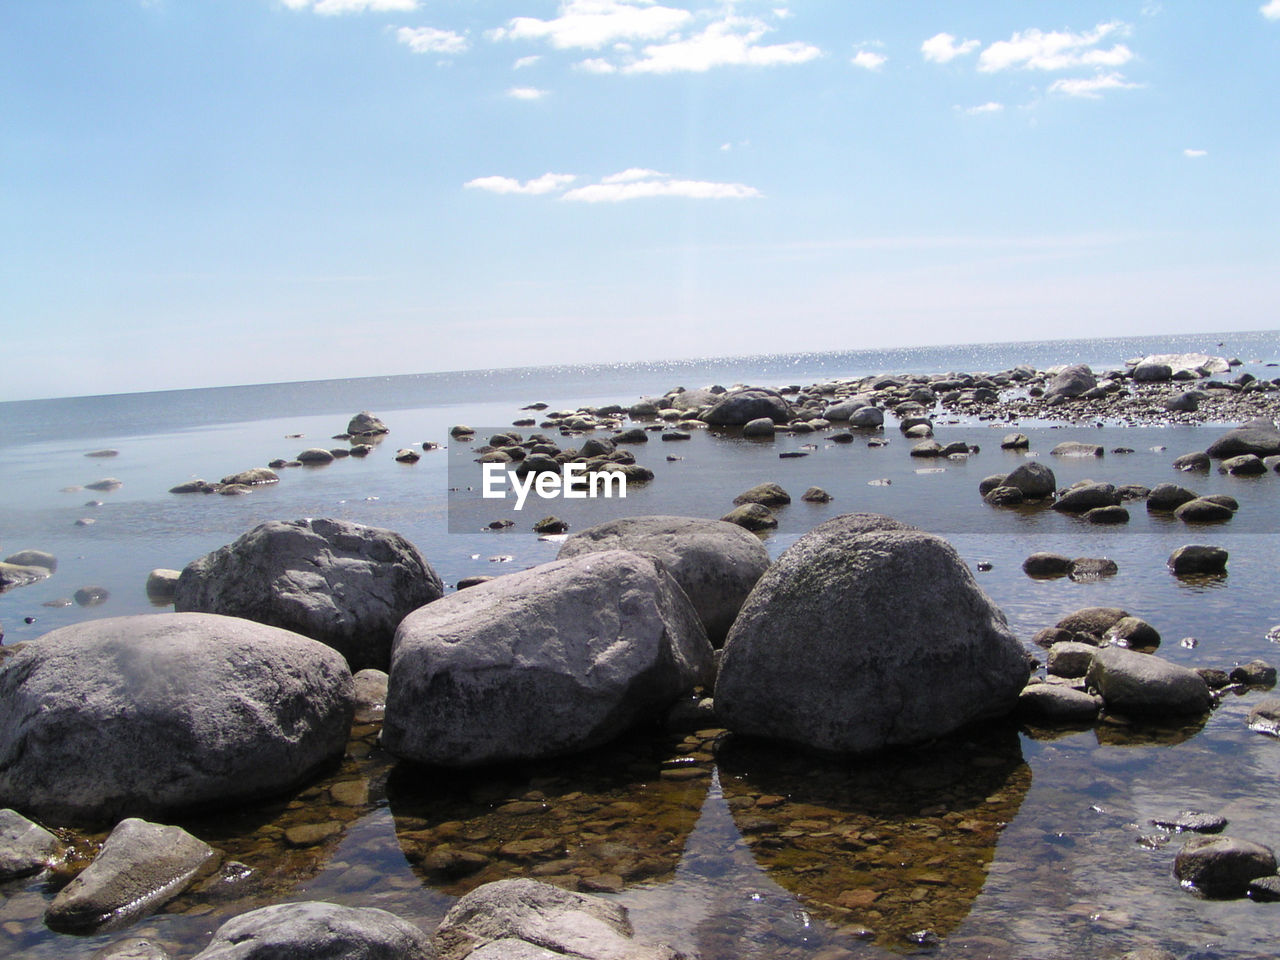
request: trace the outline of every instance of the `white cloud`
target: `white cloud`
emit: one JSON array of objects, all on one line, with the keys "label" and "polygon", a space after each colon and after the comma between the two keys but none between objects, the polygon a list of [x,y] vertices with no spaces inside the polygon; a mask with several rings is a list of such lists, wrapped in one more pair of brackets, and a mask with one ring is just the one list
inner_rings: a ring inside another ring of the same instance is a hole
[{"label": "white cloud", "polygon": [[285,5],[291,9],[298,10],[313,9],[316,13],[324,15],[336,15],[349,13],[376,12],[406,12],[418,9],[418,0],[284,0]]},{"label": "white cloud", "polygon": [[655,170],[644,168],[630,168],[621,172],[604,177],[600,182],[604,184],[625,183],[648,179],[665,177],[667,175]]},{"label": "white cloud", "polygon": [[994,72],[1014,68],[1054,71],[1083,66],[1114,67],[1122,65],[1133,58],[1133,52],[1123,44],[1117,44],[1107,49],[1098,48],[1098,44],[1111,35],[1125,36],[1129,31],[1128,25],[1116,21],[1096,25],[1094,29],[1083,33],[1059,32],[1042,32],[1036,28],[1014,33],[1010,40],[994,42],[979,55],[978,70],[982,72]]},{"label": "white cloud", "polygon": [[397,30],[397,40],[408,47],[415,53],[428,53],[459,54],[465,52],[469,45],[465,36],[449,31],[426,27],[416,28],[402,27]]},{"label": "white cloud", "polygon": [[577,179],[575,175],[547,173],[540,177],[523,182],[508,177],[492,176],[477,178],[465,183],[464,187],[502,194],[542,195],[560,190]]},{"label": "white cloud", "polygon": [[617,68],[611,63],[606,60],[599,58],[591,58],[575,63],[575,68],[589,73],[604,74],[611,74],[617,72]]},{"label": "white cloud", "polygon": [[766,66],[797,64],[809,61],[822,55],[817,47],[797,41],[782,44],[760,45],[759,41],[772,29],[760,19],[729,15],[708,25],[702,32],[689,37],[643,47],[643,58],[622,67],[625,73],[643,73],[705,72],[713,67],[735,65]]},{"label": "white cloud", "polygon": [[1280,0],[1270,0],[1258,9],[1265,18],[1273,20],[1280,20]]},{"label": "white cloud", "polygon": [[[1208,151],[1201,149],[1188,148],[1183,151],[1184,156],[1191,158],[1201,158],[1207,156]],[[1280,4],[1280,0],[1276,1]]]},{"label": "white cloud", "polygon": [[757,189],[743,184],[669,179],[651,179],[620,183],[600,183],[577,188],[564,194],[562,200],[594,203],[615,202],[656,197],[679,197],[697,199],[742,199],[757,198],[763,196]]},{"label": "white cloud", "polygon": [[651,0],[564,0],[559,7],[559,16],[548,21],[530,17],[516,17],[489,35],[494,39],[543,39],[560,49],[572,48],[599,49],[615,41],[628,39],[657,40],[670,36],[693,18],[690,11],[653,4]]},{"label": "white cloud", "polygon": [[541,89],[529,87],[514,87],[507,90],[507,96],[515,99],[531,101],[540,99],[548,95],[548,91]]},{"label": "white cloud", "polygon": [[941,32],[923,42],[921,46],[921,50],[925,60],[940,63],[947,63],[959,56],[966,55],[977,49],[981,45],[979,40],[966,40],[957,44],[956,38],[949,33]]},{"label": "white cloud", "polygon": [[1048,89],[1048,93],[1059,93],[1067,96],[1097,99],[1101,96],[1102,91],[1118,89],[1136,89],[1142,87],[1142,84],[1127,81],[1121,74],[1115,72],[1107,74],[1099,74],[1092,78],[1057,79]]},{"label": "white cloud", "polygon": [[851,63],[856,66],[872,71],[879,71],[887,60],[887,56],[867,50],[861,50],[855,56],[851,58]]},{"label": "white cloud", "polygon": [[539,62],[542,58],[538,55],[532,55],[519,58],[513,64],[513,69],[518,70],[532,66]]},{"label": "white cloud", "polygon": [[[988,102],[983,104],[963,109],[963,112],[968,115],[978,115],[1001,112],[1004,110],[1004,105],[998,102]],[[962,108],[957,107],[958,110]]]}]

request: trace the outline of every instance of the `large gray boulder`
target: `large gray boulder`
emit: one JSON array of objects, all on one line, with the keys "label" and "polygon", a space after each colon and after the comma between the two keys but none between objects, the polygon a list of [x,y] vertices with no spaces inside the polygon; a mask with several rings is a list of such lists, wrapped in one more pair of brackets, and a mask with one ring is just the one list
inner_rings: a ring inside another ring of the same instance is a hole
[{"label": "large gray boulder", "polygon": [[193,960],[435,960],[430,937],[417,927],[386,911],[375,908],[357,908],[321,901],[309,901],[271,905],[234,917],[216,930],[209,944]]},{"label": "large gray boulder", "polygon": [[1085,364],[1076,364],[1065,367],[1052,378],[1046,386],[1044,396],[1046,400],[1055,397],[1074,398],[1079,397],[1089,390],[1097,386],[1097,381],[1090,367]]},{"label": "large gray boulder", "polygon": [[1199,673],[1150,654],[1142,653],[1116,646],[1100,647],[1094,656],[1086,677],[1087,685],[1101,695],[1109,711],[1136,717],[1203,714],[1212,706],[1212,696],[1206,683]]},{"label": "large gray boulder", "polygon": [[403,616],[443,595],[441,579],[412,543],[393,531],[329,518],[264,522],[232,543],[189,563],[179,578],[174,602],[176,612],[207,612],[239,617],[290,630],[329,645],[341,652],[354,672],[367,667],[385,670],[389,664],[391,640]]},{"label": "large gray boulder", "polygon": [[217,615],[165,613],[90,621],[61,628],[31,641],[5,649],[0,666],[0,802],[48,821],[98,822],[213,806],[222,807],[287,791],[343,753],[353,714],[353,683],[343,658],[325,645],[274,627]]},{"label": "large gray boulder", "polygon": [[672,578],[649,556],[611,549],[559,560],[479,584],[423,607],[406,618],[396,633],[381,744],[399,757],[425,763],[466,766],[571,753],[604,743],[644,719],[660,715],[678,696],[713,679],[713,651],[692,604]]},{"label": "large gray boulder", "polygon": [[1208,448],[1206,452],[1211,459],[1224,459],[1249,454],[1263,457],[1280,454],[1280,433],[1275,422],[1265,418],[1259,418],[1250,421],[1225,433],[1214,441]]},{"label": "large gray boulder", "polygon": [[601,898],[577,893],[531,879],[509,879],[484,884],[462,897],[447,913],[432,940],[440,960],[464,960],[469,957],[508,958],[541,957],[545,954],[577,960],[676,960],[680,955],[666,945],[651,945],[636,941],[625,907]]},{"label": "large gray boulder", "polygon": [[1041,463],[1031,460],[1021,464],[1005,477],[1001,485],[1017,488],[1025,499],[1033,500],[1052,497],[1056,489],[1056,478],[1052,469]]},{"label": "large gray boulder", "polygon": [[690,599],[713,645],[721,645],[748,594],[770,563],[768,552],[759,539],[738,525],[717,520],[669,516],[649,516],[614,520],[584,530],[570,537],[560,548],[558,560],[610,549],[623,549],[646,555],[659,562]]},{"label": "large gray boulder", "polygon": [[201,872],[216,865],[217,855],[209,845],[177,826],[161,825],[130,817],[122,821],[113,829],[93,862],[58,893],[46,910],[45,921],[50,928],[59,931],[85,934],[107,929],[117,929],[153,912],[186,889]]},{"label": "large gray boulder", "polygon": [[789,422],[792,412],[790,404],[777,392],[766,388],[751,387],[732,391],[725,394],[700,417],[707,424],[719,426],[740,426],[758,418],[767,417],[777,424]]},{"label": "large gray boulder", "polygon": [[953,731],[975,719],[1011,712],[1030,674],[1029,658],[997,607],[982,592],[952,546],[940,538],[885,517],[851,513],[818,526],[788,549],[757,583],[729,634],[715,690],[715,708],[725,725],[737,732],[834,751],[867,752],[893,745],[921,742]]}]

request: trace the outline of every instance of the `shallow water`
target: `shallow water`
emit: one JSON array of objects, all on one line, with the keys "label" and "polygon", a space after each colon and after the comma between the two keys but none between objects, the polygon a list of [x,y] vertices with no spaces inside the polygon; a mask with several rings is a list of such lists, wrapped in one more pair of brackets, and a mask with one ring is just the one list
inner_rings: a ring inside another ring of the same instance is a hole
[{"label": "shallow water", "polygon": [[[61,878],[0,886],[0,955],[32,958],[84,956],[123,936],[153,935],[180,957],[195,954],[223,919],[262,903],[311,898],[387,908],[429,928],[461,892],[498,876],[531,875],[615,897],[630,907],[637,930],[708,958],[874,956],[922,952],[945,957],[1094,957],[1149,943],[1198,958],[1272,955],[1279,914],[1269,905],[1200,900],[1179,889],[1170,869],[1180,840],[1150,826],[1150,819],[1194,807],[1228,816],[1228,833],[1277,846],[1275,789],[1280,743],[1248,731],[1243,717],[1264,691],[1229,696],[1200,726],[1166,728],[1105,724],[1085,731],[985,729],[932,748],[854,762],[751,747],[710,729],[694,734],[645,733],[583,757],[481,774],[407,768],[379,751],[374,728],[359,729],[339,770],[278,803],[184,824],[241,864],[125,931],[84,939],[51,934],[39,919]],[[330,515],[395,529],[416,543],[448,583],[552,560],[560,544],[531,534],[531,521],[552,511],[578,529],[611,516],[657,513],[720,517],[738,491],[774,479],[795,497],[766,543],[774,556],[822,520],[853,510],[887,513],[948,537],[979,579],[1023,639],[1083,605],[1117,605],[1151,622],[1164,636],[1159,654],[1184,665],[1221,667],[1278,653],[1265,635],[1280,619],[1275,588],[1280,552],[1276,523],[1280,475],[1244,478],[1173,471],[1174,456],[1205,447],[1222,427],[1019,427],[1062,486],[1085,477],[1118,483],[1170,481],[1238,498],[1241,512],[1227,525],[1193,528],[1133,505],[1125,527],[1097,527],[1047,509],[987,507],[976,492],[979,480],[1021,462],[998,445],[1009,424],[937,422],[936,436],[981,447],[965,461],[916,461],[891,422],[886,447],[834,443],[822,432],[760,443],[701,429],[682,442],[651,441],[633,451],[656,478],[619,501],[559,501],[544,511],[528,507],[509,531],[481,532],[510,506],[449,493],[449,464],[472,470],[472,446],[448,440],[449,425],[507,426],[532,399],[562,407],[633,400],[633,394],[560,394],[579,383],[516,383],[499,399],[380,410],[393,432],[367,459],[283,470],[280,483],[242,497],[167,494],[168,487],[197,475],[208,480],[331,441],[354,411],[207,422],[191,429],[97,428],[0,446],[0,549],[45,548],[60,558],[52,579],[0,594],[6,644],[85,618],[150,612],[142,584],[152,567],[179,567],[267,519]],[[1035,550],[1113,558],[1120,572],[1098,581],[1030,580],[1019,566]],[[1178,580],[1164,566],[1170,551],[1188,542],[1215,543],[1231,551],[1228,575],[1198,582]],[[1102,443],[1109,452],[1098,460],[1061,460],[1047,451],[1063,439]],[[111,594],[101,606],[46,606],[91,584]],[[412,466],[393,462],[393,450],[425,439],[444,443]],[[115,492],[61,491],[105,476],[124,481]],[[806,486],[822,485],[835,499],[822,506],[798,501]],[[637,392],[660,392],[675,382],[659,377]],[[111,460],[83,456],[101,446],[119,449]]]}]

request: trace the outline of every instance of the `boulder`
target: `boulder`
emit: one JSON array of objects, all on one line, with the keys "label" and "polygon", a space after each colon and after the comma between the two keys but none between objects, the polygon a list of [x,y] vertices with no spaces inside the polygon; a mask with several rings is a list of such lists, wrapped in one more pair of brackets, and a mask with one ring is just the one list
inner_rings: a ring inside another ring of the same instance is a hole
[{"label": "boulder", "polygon": [[22,565],[5,562],[0,562],[0,591],[31,584],[46,579],[50,576],[50,571],[42,566]]},{"label": "boulder", "polygon": [[1029,555],[1023,562],[1022,569],[1027,576],[1034,578],[1048,578],[1064,576],[1071,572],[1073,562],[1071,558],[1059,554],[1048,552],[1039,552]]},{"label": "boulder", "polygon": [[870,403],[863,399],[848,399],[827,406],[823,415],[827,420],[835,422],[847,422],[855,412],[868,407]]},{"label": "boulder", "polygon": [[1110,505],[1091,508],[1084,513],[1084,519],[1089,523],[1108,525],[1124,524],[1130,520],[1130,514],[1125,507],[1118,505]]},{"label": "boulder", "polygon": [[1146,500],[1146,509],[1150,512],[1172,512],[1185,503],[1197,498],[1197,494],[1188,489],[1172,483],[1162,482],[1152,488]]},{"label": "boulder", "polygon": [[1113,646],[1098,649],[1086,677],[1087,684],[1101,695],[1109,711],[1138,717],[1201,714],[1209,710],[1212,704],[1212,696],[1203,678],[1196,672],[1153,655]]},{"label": "boulder", "polygon": [[380,722],[384,717],[389,676],[383,671],[367,668],[353,675],[355,707],[354,721],[358,724]]},{"label": "boulder", "polygon": [[1054,456],[1078,458],[1091,457],[1103,457],[1106,451],[1102,445],[1075,441],[1065,441],[1053,447],[1050,452]]},{"label": "boulder", "polygon": [[1161,640],[1159,632],[1146,621],[1138,617],[1128,616],[1117,621],[1106,630],[1103,638],[1114,644],[1140,650],[1151,650],[1159,647]]},{"label": "boulder", "polygon": [[745,491],[734,498],[733,503],[737,505],[753,503],[771,507],[786,505],[791,503],[791,497],[780,484],[773,482],[766,482],[757,485]]},{"label": "boulder", "polygon": [[1233,517],[1234,513],[1230,507],[1216,500],[1205,497],[1200,497],[1182,504],[1174,510],[1174,517],[1188,523],[1212,523],[1228,521]]},{"label": "boulder", "polygon": [[279,476],[272,469],[265,467],[256,467],[223,477],[220,482],[224,485],[241,485],[248,486],[265,485],[279,482]]},{"label": "boulder", "polygon": [[1268,468],[1261,458],[1253,454],[1244,454],[1224,459],[1219,466],[1219,472],[1235,476],[1259,476],[1268,473]]},{"label": "boulder", "polygon": [[92,822],[215,806],[224,807],[290,790],[342,755],[351,724],[353,684],[344,661],[329,647],[277,628],[217,615],[168,613],[95,620],[67,626],[10,649],[0,668],[0,801],[47,820]]},{"label": "boulder", "polygon": [[1043,499],[1052,496],[1056,489],[1056,478],[1051,468],[1035,461],[1027,461],[1016,468],[1005,477],[1002,485],[1015,487],[1021,491],[1025,499]]},{"label": "boulder", "polygon": [[[432,939],[439,960],[518,958],[564,957],[576,960],[676,960],[680,955],[667,946],[646,944],[635,940],[625,906],[601,898],[577,893],[531,879],[509,879],[484,884],[462,897],[447,913]],[[489,945],[507,948],[496,952]]]},{"label": "boulder", "polygon": [[729,634],[716,685],[714,706],[723,723],[736,732],[834,751],[866,752],[941,736],[979,718],[1010,712],[1029,675],[1028,656],[950,544],[940,538],[885,517],[851,513],[816,527],[790,547],[757,583]]},{"label": "boulder", "polygon": [[424,763],[463,766],[567,754],[605,743],[642,720],[659,717],[676,698],[699,684],[709,684],[713,674],[713,651],[694,608],[676,582],[652,558],[621,550],[588,553],[513,573],[450,595],[407,616],[396,632],[381,745],[399,757]]},{"label": "boulder", "polygon": [[1046,400],[1056,397],[1071,398],[1079,397],[1089,390],[1097,386],[1097,380],[1089,366],[1085,364],[1076,364],[1065,367],[1046,384],[1044,395]]},{"label": "boulder", "polygon": [[884,426],[884,412],[876,406],[865,405],[852,412],[848,419],[849,426],[864,429],[874,429]]},{"label": "boulder", "polygon": [[1105,557],[1096,558],[1086,557],[1080,557],[1072,559],[1068,575],[1072,581],[1079,582],[1088,582],[1112,576],[1118,573],[1118,564],[1112,559]]},{"label": "boulder", "polygon": [[46,910],[45,921],[50,928],[62,932],[85,934],[126,926],[141,917],[150,914],[186,889],[201,872],[212,869],[219,858],[210,846],[179,827],[161,825],[130,817],[122,821],[112,830],[93,862],[58,893]]},{"label": "boulder", "polygon": [[1098,508],[1119,505],[1119,497],[1113,484],[1101,482],[1085,482],[1061,491],[1051,507],[1057,511],[1071,513],[1082,513]]},{"label": "boulder", "polygon": [[1173,551],[1168,560],[1169,569],[1177,576],[1200,575],[1213,575],[1225,573],[1229,555],[1226,549],[1210,545],[1185,545]]},{"label": "boulder", "polygon": [[1164,409],[1170,412],[1196,412],[1204,395],[1199,391],[1192,390],[1175,393],[1164,401]]},{"label": "boulder", "polygon": [[1175,858],[1174,875],[1184,886],[1192,888],[1209,897],[1220,898],[1244,897],[1251,880],[1276,874],[1277,862],[1272,849],[1256,842],[1224,836],[1199,836],[1188,839]]},{"label": "boulder", "polygon": [[1085,677],[1099,648],[1094,645],[1077,641],[1055,642],[1049,649],[1046,661],[1046,672],[1051,676],[1071,678]]},{"label": "boulder", "polygon": [[778,524],[777,518],[769,508],[759,503],[746,503],[735,507],[719,519],[722,521],[730,523],[752,532],[762,532],[776,528]]},{"label": "boulder", "polygon": [[1057,683],[1036,683],[1026,686],[1018,697],[1016,712],[1020,719],[1033,722],[1066,723],[1091,723],[1097,718],[1102,706],[1101,698]]},{"label": "boulder", "polygon": [[1010,486],[996,486],[986,492],[983,498],[986,503],[995,506],[1016,506],[1025,502],[1025,497],[1018,488]]},{"label": "boulder", "polygon": [[26,566],[43,568],[49,575],[57,571],[57,559],[52,553],[33,549],[24,549],[5,558],[4,563],[19,566]]},{"label": "boulder", "polygon": [[1005,435],[1002,439],[1000,446],[1001,449],[1017,450],[1024,450],[1029,449],[1030,445],[1029,439],[1025,434],[1019,433],[1011,433]]},{"label": "boulder", "polygon": [[382,420],[368,411],[360,411],[349,420],[346,431],[350,436],[365,436],[386,434],[390,432]]},{"label": "boulder", "polygon": [[699,418],[706,423],[717,426],[740,426],[758,418],[767,418],[776,424],[784,424],[790,420],[792,412],[790,404],[776,391],[754,387],[732,391],[725,394]]},{"label": "boulder", "polygon": [[310,901],[271,905],[234,917],[216,930],[209,944],[193,960],[436,960],[430,937],[418,928],[388,912],[377,908],[356,908],[323,901]]},{"label": "boulder", "polygon": [[683,517],[654,516],[618,519],[589,528],[570,537],[560,548],[558,560],[605,550],[622,549],[645,555],[659,562],[688,596],[713,645],[721,645],[748,594],[770,563],[768,552],[758,538],[737,525],[717,520]]},{"label": "boulder", "polygon": [[1204,471],[1208,470],[1211,465],[1211,460],[1206,452],[1192,452],[1178,457],[1171,463],[1174,468],[1183,472]]},{"label": "boulder", "polygon": [[171,956],[155,939],[144,937],[126,937],[96,951],[90,956],[90,960],[172,960]]},{"label": "boulder", "polygon": [[1206,452],[1211,459],[1224,459],[1247,454],[1252,454],[1261,457],[1280,454],[1280,432],[1275,422],[1264,418],[1259,418],[1250,421],[1225,433],[1214,441],[1208,448]]},{"label": "boulder", "polygon": [[148,576],[144,587],[147,597],[153,604],[162,605],[167,605],[172,603],[176,593],[177,583],[180,576],[180,571],[166,568],[158,568],[151,571]]},{"label": "boulder", "polygon": [[766,439],[772,439],[775,435],[776,428],[773,420],[767,416],[748,421],[742,428],[742,435],[747,438]]},{"label": "boulder", "polygon": [[300,463],[308,465],[319,465],[331,463],[335,458],[331,451],[321,448],[309,448],[298,454],[296,458]]},{"label": "boulder", "polygon": [[1082,608],[1063,618],[1056,624],[1057,628],[1077,633],[1089,634],[1101,638],[1109,628],[1122,619],[1129,616],[1128,612],[1120,608],[1106,607],[1087,607]]},{"label": "boulder", "polygon": [[2,809],[0,813],[0,882],[41,872],[53,864],[62,853],[63,846],[56,836],[11,809]]},{"label": "boulder", "polygon": [[815,503],[828,503],[833,499],[831,494],[821,487],[811,486],[805,490],[801,497],[802,502]]},{"label": "boulder", "polygon": [[1174,372],[1172,366],[1166,363],[1148,360],[1144,360],[1132,369],[1132,378],[1138,382],[1163,382],[1171,379]]},{"label": "boulder", "polygon": [[407,539],[392,531],[339,520],[317,518],[263,523],[233,542],[190,563],[181,574],[175,596],[175,609],[240,617],[294,631],[332,646],[345,656],[353,671],[368,667],[387,669],[393,632],[407,613],[442,596],[443,586],[436,572]]}]

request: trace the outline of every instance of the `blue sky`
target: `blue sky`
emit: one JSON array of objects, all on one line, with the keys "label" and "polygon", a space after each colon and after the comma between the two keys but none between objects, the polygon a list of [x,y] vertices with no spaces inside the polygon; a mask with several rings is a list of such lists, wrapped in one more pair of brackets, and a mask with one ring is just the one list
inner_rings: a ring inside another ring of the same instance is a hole
[{"label": "blue sky", "polygon": [[936,343],[1275,328],[1280,297],[1280,2],[823,2],[659,0],[10,0],[0,6],[0,164],[2,399],[548,363],[656,359]]}]

